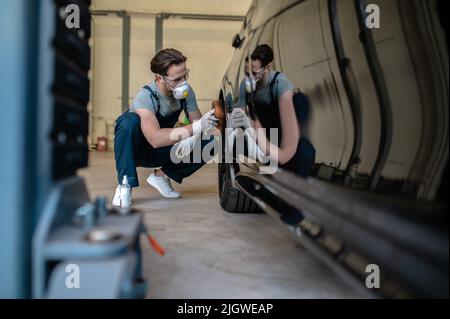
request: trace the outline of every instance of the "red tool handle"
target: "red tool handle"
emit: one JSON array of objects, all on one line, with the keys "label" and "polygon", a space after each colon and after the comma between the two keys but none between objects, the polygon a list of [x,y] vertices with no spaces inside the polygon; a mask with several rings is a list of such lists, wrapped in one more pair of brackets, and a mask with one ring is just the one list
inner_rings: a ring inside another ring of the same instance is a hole
[{"label": "red tool handle", "polygon": [[165,250],[164,249],[151,235],[147,234],[147,238],[150,244],[155,251],[161,256],[163,256],[165,254]]}]

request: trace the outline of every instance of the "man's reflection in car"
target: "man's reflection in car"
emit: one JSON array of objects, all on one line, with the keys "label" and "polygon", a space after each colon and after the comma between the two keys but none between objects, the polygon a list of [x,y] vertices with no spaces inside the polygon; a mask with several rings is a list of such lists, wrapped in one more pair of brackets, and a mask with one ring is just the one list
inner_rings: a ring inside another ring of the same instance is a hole
[{"label": "man's reflection in car", "polygon": [[[274,56],[272,48],[265,43],[255,48],[250,57],[250,61],[246,57],[245,70],[245,79],[241,82],[239,92],[239,100],[231,115],[230,126],[234,128],[240,127],[245,129],[253,127],[256,131],[256,141],[261,151],[270,157],[276,154],[279,167],[303,177],[307,177],[310,173],[315,159],[315,149],[307,138],[302,135],[302,128],[309,116],[309,103],[307,97],[301,93],[294,94],[294,87],[285,74],[272,70],[272,64]],[[270,131],[275,128],[278,132],[277,136],[271,136]],[[244,110],[248,105],[250,117]],[[258,130],[258,128],[265,128],[265,130]]]},{"label": "man's reflection in car", "polygon": [[[261,44],[250,54],[250,59],[246,58],[245,67],[245,79],[241,82],[239,92],[239,100],[230,117],[230,126],[234,128],[255,129],[255,139],[258,146],[264,154],[270,157],[276,154],[279,167],[305,178],[309,175],[315,160],[316,151],[308,139],[302,135],[302,128],[309,116],[309,103],[307,97],[300,93],[294,94],[294,87],[285,74],[271,70],[274,57],[272,48],[265,44]],[[303,220],[303,215],[300,210],[288,208],[282,215],[281,219],[286,223],[292,225],[299,223]],[[272,136],[271,129],[276,129],[276,136]]]}]

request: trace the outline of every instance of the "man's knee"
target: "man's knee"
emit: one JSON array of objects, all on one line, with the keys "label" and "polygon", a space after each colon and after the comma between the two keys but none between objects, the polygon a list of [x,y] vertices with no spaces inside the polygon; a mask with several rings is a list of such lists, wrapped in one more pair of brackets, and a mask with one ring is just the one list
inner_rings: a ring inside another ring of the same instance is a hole
[{"label": "man's knee", "polygon": [[116,134],[120,132],[131,133],[135,132],[139,132],[140,128],[140,116],[133,112],[127,112],[123,114],[122,114],[119,118],[116,125]]},{"label": "man's knee", "polygon": [[316,155],[316,151],[313,145],[312,145],[308,139],[302,138],[301,137],[297,151],[298,152],[300,153],[300,157],[305,161],[307,162],[311,162],[311,167],[315,160]]},{"label": "man's knee", "polygon": [[297,172],[300,176],[305,177],[309,176],[315,160],[316,155],[316,151],[313,145],[306,139],[302,138],[299,144],[297,152],[298,152],[298,164]]}]

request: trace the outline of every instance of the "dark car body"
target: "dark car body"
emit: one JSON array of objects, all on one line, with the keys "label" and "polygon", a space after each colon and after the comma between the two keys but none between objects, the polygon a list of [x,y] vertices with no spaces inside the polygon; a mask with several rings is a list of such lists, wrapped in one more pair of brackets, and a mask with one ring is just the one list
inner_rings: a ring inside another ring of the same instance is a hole
[{"label": "dark car body", "polygon": [[[235,162],[219,164],[219,190],[221,206],[226,210],[235,213],[251,212],[262,209],[281,221],[285,212],[293,208],[302,211],[307,218],[300,223],[287,225],[305,244],[345,276],[356,278],[356,285],[364,286],[365,264],[378,264],[383,266],[394,290],[381,291],[384,296],[448,296],[448,219],[444,210],[448,187],[448,51],[446,33],[437,9],[441,2],[420,0],[371,0],[371,6],[360,0],[285,0],[281,1],[253,1],[240,31],[233,39],[235,52],[221,84],[219,96],[229,113],[239,100],[239,85],[244,78],[244,59],[260,44],[268,44],[273,48],[275,56],[273,68],[284,73],[299,91],[309,99],[310,117],[302,130],[316,148],[316,158],[310,179],[304,179],[281,169],[274,175],[261,175],[256,164]],[[423,279],[419,269],[430,278],[441,278],[442,282]],[[380,26],[376,28],[377,11],[380,15]],[[407,270],[402,262],[415,264]]]}]

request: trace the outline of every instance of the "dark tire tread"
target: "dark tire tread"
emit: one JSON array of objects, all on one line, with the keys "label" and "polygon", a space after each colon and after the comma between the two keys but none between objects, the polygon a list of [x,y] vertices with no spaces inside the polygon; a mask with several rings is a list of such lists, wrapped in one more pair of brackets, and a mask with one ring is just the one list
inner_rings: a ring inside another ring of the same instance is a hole
[{"label": "dark tire tread", "polygon": [[221,207],[226,211],[230,213],[253,213],[259,211],[258,205],[249,197],[246,194],[232,186],[231,177],[229,171],[229,164],[219,164],[221,165],[225,165],[225,167],[219,167],[219,195]]}]

